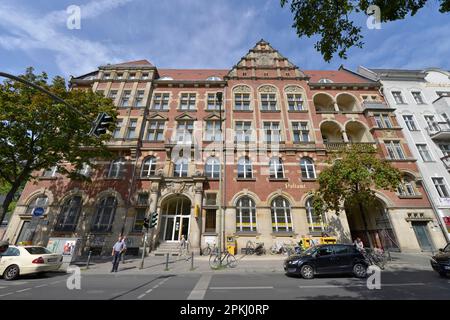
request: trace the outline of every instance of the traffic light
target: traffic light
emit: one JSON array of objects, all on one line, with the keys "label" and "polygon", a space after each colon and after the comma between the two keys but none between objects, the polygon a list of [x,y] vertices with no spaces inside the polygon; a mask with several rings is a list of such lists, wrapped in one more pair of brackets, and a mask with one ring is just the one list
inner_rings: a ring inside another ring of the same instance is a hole
[{"label": "traffic light", "polygon": [[149,228],[149,219],[148,218],[144,218],[143,226],[147,229]]},{"label": "traffic light", "polygon": [[152,213],[151,217],[151,221],[150,228],[154,228],[156,226],[158,218],[158,216],[157,212],[153,212],[155,213]]},{"label": "traffic light", "polygon": [[96,136],[97,138],[101,135],[106,133],[109,127],[114,121],[113,117],[108,115],[108,114],[104,112],[99,114],[95,122],[91,131],[91,134]]}]

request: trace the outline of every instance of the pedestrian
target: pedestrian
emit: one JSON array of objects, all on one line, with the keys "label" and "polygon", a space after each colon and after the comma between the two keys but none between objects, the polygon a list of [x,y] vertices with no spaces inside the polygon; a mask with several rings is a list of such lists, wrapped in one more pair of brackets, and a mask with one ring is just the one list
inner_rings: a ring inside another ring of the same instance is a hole
[{"label": "pedestrian", "polygon": [[121,255],[123,252],[124,248],[123,237],[121,236],[119,236],[118,240],[114,245],[112,250],[113,262],[113,266],[111,272],[117,272],[121,256]]},{"label": "pedestrian", "polygon": [[361,239],[358,236],[354,242],[354,244],[357,250],[362,251],[360,252],[364,251],[364,245]]},{"label": "pedestrian", "polygon": [[124,236],[122,241],[123,243],[123,249],[121,257],[122,255],[122,263],[125,263],[125,257],[127,249],[126,240],[128,239],[125,237]]},{"label": "pedestrian", "polygon": [[187,254],[188,252],[187,247],[188,245],[184,235],[181,236],[180,245],[180,255],[185,256],[186,260],[188,260]]}]

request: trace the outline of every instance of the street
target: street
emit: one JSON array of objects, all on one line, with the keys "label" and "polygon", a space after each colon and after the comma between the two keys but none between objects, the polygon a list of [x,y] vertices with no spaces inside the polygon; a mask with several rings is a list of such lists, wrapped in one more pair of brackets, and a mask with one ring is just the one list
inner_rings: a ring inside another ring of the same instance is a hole
[{"label": "street", "polygon": [[[359,279],[348,276],[319,276],[311,280],[307,280],[297,277],[285,276],[278,260],[254,260],[241,259],[240,265],[235,269],[228,269],[213,271],[206,269],[206,260],[199,260],[197,269],[189,271],[186,267],[190,264],[185,261],[173,261],[168,271],[164,271],[161,264],[156,264],[142,270],[136,268],[136,261],[131,261],[121,266],[118,273],[105,272],[111,265],[106,263],[95,268],[81,271],[80,289],[69,289],[67,283],[72,275],[64,273],[57,273],[40,276],[27,276],[15,281],[0,280],[0,300],[16,299],[37,300],[43,299],[82,300],[268,300],[351,299],[374,300],[405,299],[432,300],[450,299],[450,278],[444,279],[425,265],[425,258],[421,260],[422,265],[407,267],[400,264],[393,264],[381,273],[381,289],[368,289],[365,279]],[[248,267],[257,264],[261,266],[260,270]]]}]

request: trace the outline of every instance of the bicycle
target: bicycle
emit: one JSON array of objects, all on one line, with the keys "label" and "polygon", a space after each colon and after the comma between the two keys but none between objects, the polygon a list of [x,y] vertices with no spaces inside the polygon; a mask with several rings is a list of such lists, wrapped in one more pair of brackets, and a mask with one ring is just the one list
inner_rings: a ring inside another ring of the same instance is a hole
[{"label": "bicycle", "polygon": [[224,255],[219,256],[218,254],[212,254],[210,257],[209,262],[211,269],[218,269],[220,265],[224,265],[224,261],[226,260],[226,262],[225,266],[227,266],[231,268],[235,268],[237,265],[237,259],[231,254],[227,251]]},{"label": "bicycle", "polygon": [[255,244],[250,240],[248,240],[246,245],[245,252],[246,255],[250,255],[255,253]]},{"label": "bicycle", "polygon": [[375,250],[363,249],[362,252],[366,260],[369,264],[370,265],[374,265],[378,266],[381,270],[384,270],[386,263],[387,265],[388,258],[384,251],[381,251],[375,252]]},{"label": "bicycle", "polygon": [[207,248],[206,246],[203,250],[202,248],[202,255],[208,255],[217,254],[218,252],[218,248],[214,242],[213,247],[210,246],[210,243],[207,243]]}]

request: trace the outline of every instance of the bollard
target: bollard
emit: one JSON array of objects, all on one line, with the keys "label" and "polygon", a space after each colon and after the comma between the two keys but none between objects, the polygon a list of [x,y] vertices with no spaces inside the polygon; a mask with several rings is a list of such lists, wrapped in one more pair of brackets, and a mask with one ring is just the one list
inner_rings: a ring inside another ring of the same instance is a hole
[{"label": "bollard", "polygon": [[168,271],[169,270],[168,266],[169,260],[169,253],[167,253],[166,256],[166,264],[165,271]]},{"label": "bollard", "polygon": [[89,265],[92,251],[89,251],[87,261],[86,269],[89,269]]},{"label": "bollard", "polygon": [[191,252],[191,271],[194,270],[194,252]]}]

